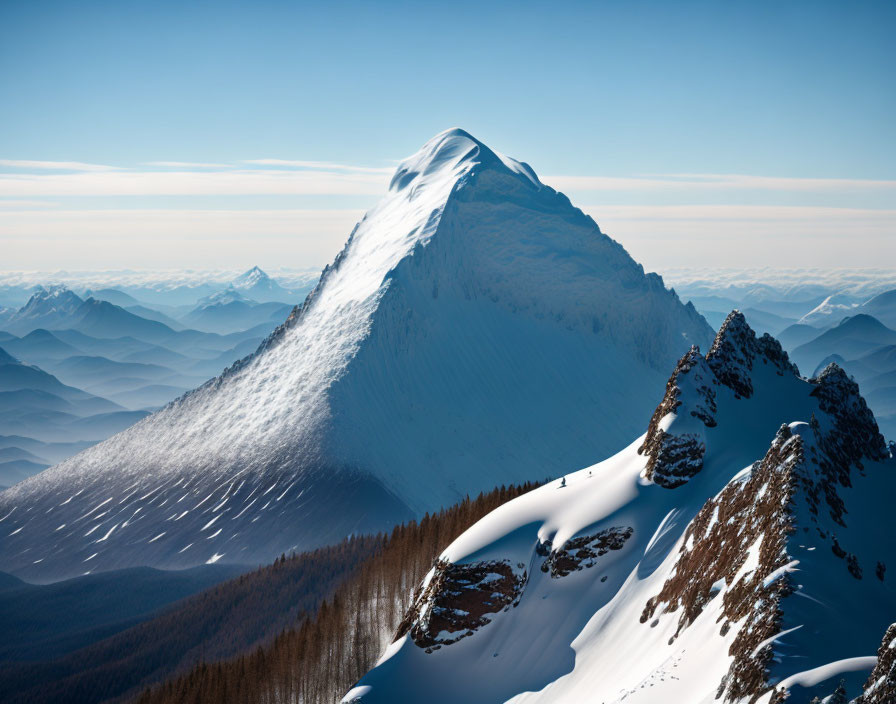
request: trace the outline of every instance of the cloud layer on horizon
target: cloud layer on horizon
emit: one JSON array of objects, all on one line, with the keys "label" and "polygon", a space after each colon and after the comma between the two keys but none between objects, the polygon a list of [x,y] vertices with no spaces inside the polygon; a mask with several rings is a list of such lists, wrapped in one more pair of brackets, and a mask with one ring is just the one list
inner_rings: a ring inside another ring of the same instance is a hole
[{"label": "cloud layer on horizon", "polygon": [[[246,246],[275,262],[285,258],[299,266],[324,264],[335,256],[364,210],[385,193],[393,168],[277,158],[258,158],[229,163],[157,161],[130,168],[70,161],[0,160],[0,239],[8,267],[46,268],[48,257],[61,266],[87,265],[126,266],[138,260],[150,266],[197,266],[210,256],[209,245],[221,264],[238,266],[245,258]],[[813,266],[870,266],[892,253],[896,219],[896,181],[846,178],[797,178],[732,174],[665,174],[640,176],[544,176],[543,182],[564,192],[648,268],[657,270],[684,265],[727,265],[734,260],[741,266],[787,265],[797,261]],[[337,208],[308,207],[308,203],[330,204],[339,198]]]}]

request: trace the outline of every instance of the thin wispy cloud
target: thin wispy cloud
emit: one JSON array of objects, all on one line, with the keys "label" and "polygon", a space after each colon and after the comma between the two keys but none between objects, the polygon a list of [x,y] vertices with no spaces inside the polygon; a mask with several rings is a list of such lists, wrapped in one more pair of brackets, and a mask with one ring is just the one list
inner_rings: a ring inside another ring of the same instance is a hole
[{"label": "thin wispy cloud", "polygon": [[49,208],[58,207],[58,202],[39,200],[0,199],[0,210],[24,210]]},{"label": "thin wispy cloud", "polygon": [[221,163],[188,162],[180,161],[152,161],[150,162],[145,162],[141,165],[178,169],[183,168],[228,168],[232,166],[231,164]]},{"label": "thin wispy cloud", "polygon": [[[276,254],[277,260],[303,266],[328,263],[342,247],[353,226],[364,215],[361,208],[329,209],[86,209],[12,209],[0,213],[0,240],[9,267],[47,267],[46,252],[51,251],[66,266],[97,266],[100,252],[105,266],[123,266],[138,260],[149,266],[165,266],[171,248],[158,246],[166,241],[176,248],[181,266],[207,266],[208,246],[213,242],[217,261],[237,265],[244,258],[248,241],[255,252]],[[875,261],[866,252],[886,252],[896,227],[896,210],[790,206],[694,205],[657,206],[645,205],[593,205],[584,207],[606,233],[623,244],[636,259],[652,270],[716,261],[730,261],[733,246],[740,266],[766,266],[799,261],[808,266],[867,266]]]},{"label": "thin wispy cloud", "polygon": [[623,244],[633,257],[649,268],[662,272],[671,267],[692,267],[709,263],[736,262],[738,266],[788,266],[796,262],[815,267],[866,267],[878,262],[881,253],[893,251],[893,234],[896,230],[896,210],[799,206],[739,205],[591,205],[582,208],[597,221],[602,231]]},{"label": "thin wispy cloud", "polygon": [[0,159],[0,167],[17,169],[38,170],[55,170],[78,171],[92,172],[97,171],[119,171],[120,167],[99,164],[69,161],[18,160],[4,159]]},{"label": "thin wispy cloud", "polygon": [[181,268],[208,268],[210,250],[217,266],[244,267],[248,246],[257,258],[294,266],[320,266],[331,261],[343,245],[352,228],[364,214],[362,210],[344,209],[222,210],[130,209],[85,209],[81,210],[20,211],[5,212],[0,215],[0,244],[5,269],[45,269],[49,266],[62,266],[66,269],[130,266],[139,261],[139,267],[166,267],[175,262]]},{"label": "thin wispy cloud", "polygon": [[311,169],[328,171],[332,170],[341,171],[349,171],[363,173],[373,173],[390,174],[394,172],[395,167],[369,167],[348,165],[336,163],[316,161],[273,159],[255,159],[251,160],[244,160],[242,163],[260,166],[285,167]]},{"label": "thin wispy cloud", "polygon": [[[200,254],[203,244],[213,240],[236,259],[250,236],[254,248],[269,248],[298,263],[326,263],[338,252],[361,212],[386,192],[393,169],[328,162],[269,158],[232,162],[153,161],[125,169],[75,162],[0,160],[0,243],[9,262],[20,258],[22,266],[50,251],[68,263],[82,257],[78,242],[104,243],[99,249],[120,264],[139,253],[139,258],[158,257],[157,242],[167,239],[178,244],[178,252]],[[638,176],[544,176],[542,182],[572,195],[608,234],[619,240],[638,260],[653,268],[690,264],[696,254],[704,261],[726,261],[736,243],[749,241],[754,245],[738,253],[744,263],[762,264],[771,255],[808,260],[817,265],[869,265],[868,252],[886,251],[896,227],[896,180],[783,177],[741,174],[675,173]],[[228,198],[237,196],[266,197],[264,209],[235,210]],[[342,196],[342,210],[301,209],[315,198]],[[170,202],[158,199],[172,196],[183,197],[181,209],[170,209]],[[122,209],[120,198],[138,199],[132,208]],[[210,198],[221,198],[221,208],[209,207]]]},{"label": "thin wispy cloud", "polygon": [[896,180],[877,180],[867,179],[778,177],[735,174],[667,174],[640,177],[586,176],[557,175],[543,177],[543,181],[562,191],[615,191],[634,192],[693,191],[784,191],[806,193],[868,192],[896,192]]},{"label": "thin wispy cloud", "polygon": [[[38,172],[0,171],[0,197],[29,197],[53,195],[83,196],[242,195],[378,195],[384,193],[393,168],[360,166],[320,161],[273,159],[257,159],[240,162],[240,166],[218,163],[167,161],[149,162],[143,166],[159,167],[167,170],[128,169],[75,162],[0,160],[0,167],[16,169],[30,168]],[[740,174],[672,174],[643,176],[580,176],[563,174],[544,176],[542,181],[561,191],[573,193],[746,193],[767,192],[812,195],[896,195],[896,180],[784,177]],[[70,173],[51,173],[64,170]]]},{"label": "thin wispy cloud", "polygon": [[839,223],[862,221],[873,221],[887,224],[890,228],[896,228],[896,209],[884,209],[814,206],[740,205],[657,205],[641,204],[637,205],[586,205],[581,208],[597,218],[607,218],[646,221],[735,221],[744,222],[771,221],[775,222],[796,221],[835,221]]},{"label": "thin wispy cloud", "polygon": [[272,195],[286,196],[307,195],[378,195],[384,193],[388,184],[387,173],[347,172],[308,170],[233,169],[216,171],[156,171],[84,172],[61,174],[0,173],[0,196],[13,197],[58,196],[167,196],[171,195],[194,196]]}]

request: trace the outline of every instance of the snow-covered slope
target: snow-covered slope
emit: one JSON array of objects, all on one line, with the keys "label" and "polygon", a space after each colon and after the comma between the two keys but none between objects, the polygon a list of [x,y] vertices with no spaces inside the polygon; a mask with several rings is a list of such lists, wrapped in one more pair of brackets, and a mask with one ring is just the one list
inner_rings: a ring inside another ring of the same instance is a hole
[{"label": "snow-covered slope", "polygon": [[0,562],[7,571],[43,578],[141,564],[170,567],[213,561],[253,562],[339,539],[350,532],[376,530],[496,485],[559,474],[612,451],[642,428],[655,390],[684,349],[709,342],[713,333],[692,306],[684,306],[656,274],[648,274],[563,195],[542,184],[528,166],[495,153],[462,130],[441,133],[399,166],[386,197],[356,226],[345,247],[302,306],[251,357],[132,428],[0,495]]},{"label": "snow-covered slope", "polygon": [[449,545],[421,586],[392,646],[345,700],[365,702],[590,702],[638,704],[785,701],[796,704],[831,695],[841,682],[850,698],[858,696],[873,666],[881,637],[896,613],[896,547],[888,518],[896,490],[896,466],[854,382],[833,365],[813,380],[802,379],[772,337],[756,337],[739,313],[730,315],[705,358],[693,349],[679,361],[645,435],[608,460],[556,480],[499,508]]}]

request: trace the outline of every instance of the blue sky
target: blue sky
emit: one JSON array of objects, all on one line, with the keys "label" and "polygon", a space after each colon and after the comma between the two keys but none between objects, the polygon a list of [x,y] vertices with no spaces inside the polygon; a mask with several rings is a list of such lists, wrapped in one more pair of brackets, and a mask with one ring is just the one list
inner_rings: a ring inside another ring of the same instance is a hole
[{"label": "blue sky", "polygon": [[689,265],[774,265],[776,257],[801,257],[812,266],[873,266],[894,253],[896,221],[896,42],[896,3],[845,2],[333,3],[271,2],[53,2],[5,0],[0,6],[0,242],[6,253],[3,268],[73,268],[266,264],[320,265],[332,258],[360,213],[376,201],[395,162],[447,127],[460,125],[498,150],[531,163],[544,181],[564,191],[651,269]]}]

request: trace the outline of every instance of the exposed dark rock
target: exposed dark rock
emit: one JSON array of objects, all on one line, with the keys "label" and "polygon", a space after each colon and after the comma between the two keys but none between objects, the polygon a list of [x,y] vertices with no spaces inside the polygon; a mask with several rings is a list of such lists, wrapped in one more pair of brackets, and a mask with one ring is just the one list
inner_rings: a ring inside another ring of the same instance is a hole
[{"label": "exposed dark rock", "polygon": [[842,679],[839,684],[830,697],[825,699],[826,704],[847,704],[847,693]]},{"label": "exposed dark rock", "polygon": [[647,477],[664,488],[674,488],[684,484],[702,469],[705,452],[705,443],[697,436],[691,433],[674,435],[658,429],[655,439],[655,444],[649,456],[647,471]]},{"label": "exposed dark rock", "polygon": [[790,362],[787,354],[776,339],[766,333],[758,339],[741,312],[734,310],[727,317],[720,329],[706,358],[718,381],[733,390],[737,398],[749,398],[753,395],[752,372],[755,363],[772,364],[780,375],[787,373],[798,375],[798,369]]},{"label": "exposed dark rock", "polygon": [[857,579],[862,580],[862,571],[857,558],[854,554],[850,554],[847,559],[847,568],[851,575]]},{"label": "exposed dark rock", "polygon": [[823,483],[822,489],[832,518],[840,525],[844,525],[845,508],[836,489],[837,485],[848,487],[852,485],[850,473],[853,466],[863,471],[862,459],[881,460],[888,456],[887,447],[873,414],[860,394],[858,385],[839,367],[831,362],[812,382],[816,386],[810,394],[818,400],[820,409],[828,416],[824,425],[814,418],[811,424],[819,447],[818,464],[827,481]]},{"label": "exposed dark rock", "polygon": [[[742,700],[753,701],[768,690],[767,667],[772,655],[771,646],[757,647],[780,630],[779,600],[792,591],[788,576],[783,572],[775,579],[766,579],[788,563],[787,538],[794,530],[791,506],[796,483],[794,470],[803,460],[802,440],[785,425],[780,429],[763,461],[755,465],[748,480],[731,482],[717,497],[707,501],[687,529],[681,554],[674,572],[657,595],[649,600],[641,616],[642,623],[652,618],[657,611],[681,612],[675,637],[696,619],[715,595],[714,586],[722,579],[728,586],[722,601],[721,631],[726,632],[734,622],[743,622],[729,652],[733,657],[732,665],[719,687],[719,695],[732,702]],[[737,577],[752,550],[758,550],[755,568]]]},{"label": "exposed dark rock", "polygon": [[708,427],[714,427],[716,407],[713,373],[708,367],[698,348],[693,347],[680,360],[667,383],[664,397],[652,416],[645,439],[638,452],[647,456],[646,476],[661,486],[672,488],[683,484],[702,469],[705,445],[699,437],[692,433],[671,434],[660,428],[660,423],[669,413],[677,413],[682,405],[682,389],[687,379],[687,385],[696,391],[687,411]]},{"label": "exposed dark rock", "polygon": [[863,693],[855,700],[855,704],[893,704],[896,700],[896,622],[888,627],[879,649],[877,662],[864,686]]},{"label": "exposed dark rock", "polygon": [[517,604],[527,580],[526,571],[518,572],[505,560],[488,561],[457,565],[440,559],[434,566],[431,578],[418,588],[412,605],[400,624],[395,636],[395,641],[408,633],[417,645],[428,650],[450,644],[470,635],[491,621],[490,616]]},{"label": "exposed dark rock", "polygon": [[723,323],[707,355],[707,360],[719,381],[733,390],[737,397],[748,398],[752,396],[753,390],[751,375],[753,359],[755,355],[755,334],[746,322],[744,316],[738,311],[732,311]]},{"label": "exposed dark rock", "polygon": [[831,548],[834,555],[841,559],[845,558],[847,554],[842,548],[839,544],[835,536],[832,540],[832,544]]},{"label": "exposed dark rock", "polygon": [[572,572],[592,567],[597,563],[599,558],[611,551],[620,550],[633,533],[633,529],[629,527],[613,527],[601,531],[594,535],[578,537],[568,540],[561,549],[554,551],[550,549],[550,540],[539,544],[536,549],[538,555],[548,555],[541,566],[541,572],[550,572],[552,579],[566,576]]},{"label": "exposed dark rock", "polygon": [[771,365],[779,375],[799,373],[777,340],[766,334],[758,339],[741,313],[735,310],[730,313],[721,327],[708,354],[703,358],[695,346],[679,361],[667,384],[664,397],[652,416],[644,441],[638,453],[648,455],[645,476],[664,488],[674,488],[685,483],[702,469],[705,446],[701,436],[692,430],[671,433],[661,428],[661,421],[670,413],[687,413],[709,428],[716,425],[716,387],[722,385],[732,389],[736,398],[750,398],[753,393],[752,375],[755,364]]}]

